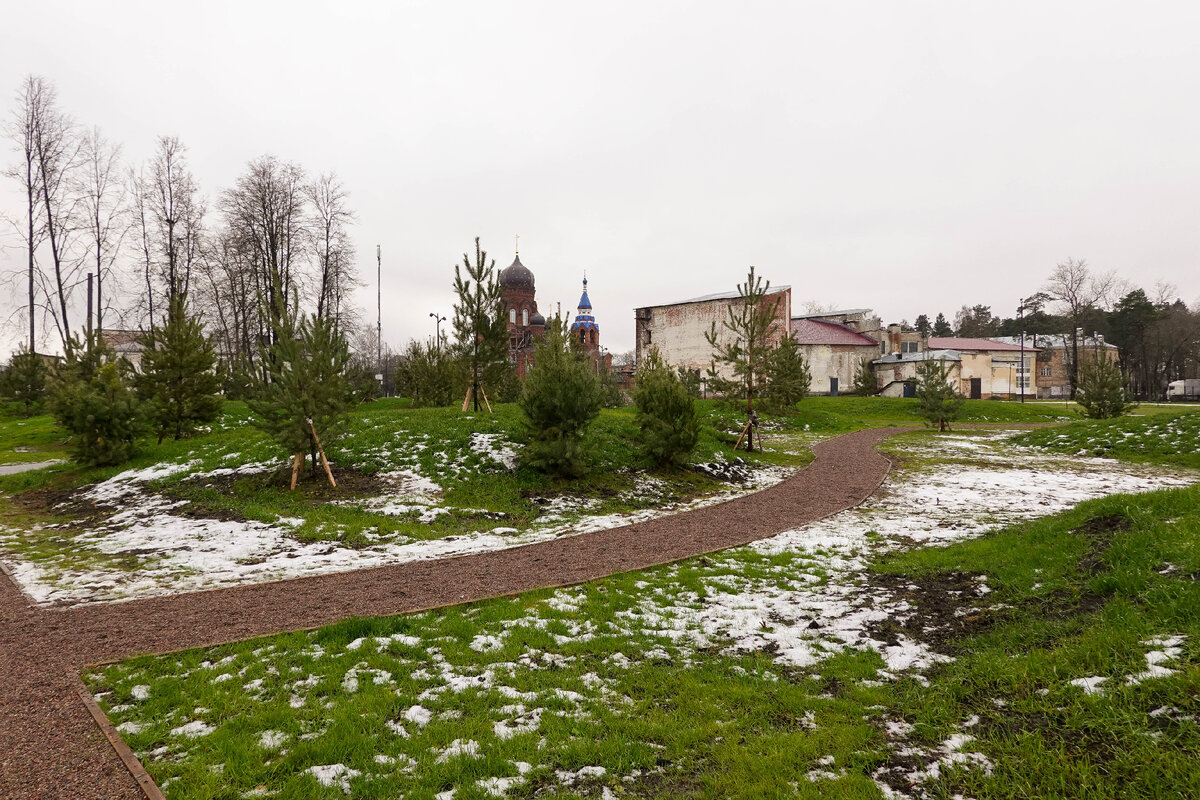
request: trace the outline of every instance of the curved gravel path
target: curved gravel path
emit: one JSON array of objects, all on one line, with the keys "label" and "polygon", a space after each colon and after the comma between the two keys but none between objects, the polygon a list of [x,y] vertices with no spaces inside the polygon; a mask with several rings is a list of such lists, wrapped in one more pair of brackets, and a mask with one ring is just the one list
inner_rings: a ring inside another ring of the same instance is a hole
[{"label": "curved gravel path", "polygon": [[121,603],[46,610],[34,608],[8,578],[0,583],[0,798],[138,799],[144,796],[76,694],[81,667],[150,652],[167,652],[321,625],[348,617],[396,614],[586,581],[740,545],[780,533],[856,505],[872,494],[886,476],[891,461],[874,448],[881,439],[909,428],[861,430],[816,444],[814,461],[793,477],[773,487],[728,502],[646,522],[487,553]]}]

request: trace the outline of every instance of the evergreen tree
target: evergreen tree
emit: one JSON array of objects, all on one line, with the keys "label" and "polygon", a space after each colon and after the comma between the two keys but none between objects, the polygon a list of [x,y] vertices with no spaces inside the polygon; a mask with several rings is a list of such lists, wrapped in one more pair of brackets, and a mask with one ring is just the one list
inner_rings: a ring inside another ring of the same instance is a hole
[{"label": "evergreen tree", "polygon": [[471,264],[469,256],[464,252],[462,265],[466,272],[465,280],[457,264],[455,268],[454,292],[459,297],[454,309],[453,323],[459,351],[469,365],[474,411],[481,409],[481,386],[495,387],[507,365],[508,342],[507,323],[503,314],[503,290],[499,283],[494,260],[488,263],[486,252],[481,250],[479,237],[475,237],[475,265]]},{"label": "evergreen tree", "polygon": [[94,334],[87,339],[71,338],[66,343],[64,360],[53,383],[50,398],[51,411],[61,425],[70,432],[68,446],[74,459],[80,463],[95,466],[117,465],[127,460],[137,453],[137,440],[145,433],[146,425],[141,405],[128,384],[126,362],[114,360],[112,351],[103,346]]},{"label": "evergreen tree", "polygon": [[603,402],[603,390],[584,353],[571,344],[564,332],[562,322],[556,318],[548,326],[544,339],[535,346],[533,367],[527,374],[519,403],[524,414],[527,437],[524,456],[527,462],[535,468],[556,475],[575,477],[581,475],[585,468],[586,442],[584,435],[588,426],[598,414]]},{"label": "evergreen tree", "polygon": [[932,330],[932,325],[927,315],[925,314],[920,314],[916,319],[914,326],[916,331],[923,337],[927,338],[930,334]]},{"label": "evergreen tree", "polygon": [[701,380],[699,370],[695,371],[684,367],[678,367],[676,370],[678,378],[688,393],[691,398],[700,398],[701,394]]},{"label": "evergreen tree", "polygon": [[[727,317],[719,329],[714,321],[705,336],[713,351],[713,361],[709,371],[709,385],[716,392],[730,398],[745,399],[747,411],[754,419],[754,400],[761,392],[771,348],[771,340],[777,329],[776,316],[779,300],[766,301],[770,286],[769,280],[765,285],[752,266],[749,271],[746,283],[738,285],[739,301],[729,305]],[[753,450],[754,432],[752,428],[746,438],[748,450]],[[732,377],[725,378],[718,369],[718,365],[725,366]]]},{"label": "evergreen tree", "polygon": [[699,439],[699,422],[696,416],[694,400],[676,372],[661,359],[656,347],[645,360],[638,371],[633,393],[643,445],[652,460],[658,464],[680,464],[694,449]]},{"label": "evergreen tree", "polygon": [[204,334],[200,319],[187,315],[185,294],[179,293],[171,298],[165,323],[138,337],[142,346],[141,373],[134,378],[137,394],[144,404],[150,421],[156,429],[159,443],[168,435],[176,440],[191,436],[199,425],[213,421],[219,415],[223,401],[219,393],[221,387],[216,367],[217,361],[212,343]]},{"label": "evergreen tree", "polygon": [[468,366],[463,359],[443,348],[438,348],[431,344],[427,346],[413,339],[401,359],[396,379],[398,389],[412,398],[414,406],[447,406],[459,401],[470,385],[471,379]]},{"label": "evergreen tree", "polygon": [[27,417],[39,412],[47,393],[47,370],[43,358],[22,345],[12,357],[9,366],[4,374],[4,393],[22,406],[22,413]]},{"label": "evergreen tree", "polygon": [[796,405],[807,396],[812,380],[808,364],[795,338],[789,335],[784,337],[780,345],[770,352],[767,359],[767,399],[769,406],[778,411],[796,411]]},{"label": "evergreen tree", "polygon": [[303,317],[297,326],[285,318],[277,326],[274,343],[263,357],[268,377],[258,387],[255,397],[247,403],[258,418],[254,424],[265,432],[289,454],[309,453],[314,473],[318,470],[318,452],[313,430],[326,448],[338,435],[346,413],[354,403],[354,393],[346,372],[350,357],[346,341],[336,332],[334,320]]},{"label": "evergreen tree", "polygon": [[1130,401],[1125,386],[1124,378],[1118,366],[1107,358],[1099,354],[1086,359],[1080,371],[1079,383],[1076,400],[1083,408],[1086,416],[1095,419],[1119,418],[1137,406]]},{"label": "evergreen tree", "polygon": [[917,377],[916,396],[918,403],[917,414],[926,420],[926,424],[932,427],[936,425],[940,433],[949,429],[949,423],[955,420],[960,412],[964,399],[957,389],[949,384],[950,368],[945,362],[927,358],[919,364],[916,370]]},{"label": "evergreen tree", "polygon": [[871,364],[871,359],[863,356],[860,360],[855,372],[853,386],[853,394],[860,396],[874,396],[879,391],[877,375]]},{"label": "evergreen tree", "polygon": [[939,312],[934,322],[932,330],[932,335],[936,337],[950,337],[954,335],[953,329],[943,314]]}]

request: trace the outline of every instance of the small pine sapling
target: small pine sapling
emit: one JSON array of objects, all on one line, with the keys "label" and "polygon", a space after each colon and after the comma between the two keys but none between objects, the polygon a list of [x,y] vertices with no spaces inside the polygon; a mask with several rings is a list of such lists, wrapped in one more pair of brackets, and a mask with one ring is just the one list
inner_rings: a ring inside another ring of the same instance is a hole
[{"label": "small pine sapling", "polygon": [[256,396],[247,403],[257,417],[255,424],[277,442],[289,455],[310,454],[313,473],[319,472],[318,447],[336,440],[347,412],[354,404],[354,391],[347,374],[350,356],[346,340],[335,330],[334,320],[303,317],[297,327],[284,322],[277,326],[276,340],[264,357],[268,378],[259,385]]},{"label": "small pine sapling", "polygon": [[871,358],[863,357],[859,362],[854,376],[853,387],[853,393],[858,396],[874,396],[878,391],[878,380],[875,372],[871,364]]},{"label": "small pine sapling", "polygon": [[202,324],[198,318],[187,316],[185,295],[177,294],[171,299],[166,322],[139,337],[143,347],[140,372],[134,380],[139,398],[143,401],[160,443],[168,435],[177,440],[194,434],[198,426],[216,420],[223,402],[215,352],[210,339],[204,335]]},{"label": "small pine sapling", "polygon": [[699,439],[699,422],[696,416],[694,400],[677,373],[661,359],[657,349],[653,349],[638,370],[633,396],[637,411],[637,419],[642,435],[642,443],[650,457],[656,464],[680,464],[694,449]]},{"label": "small pine sapling", "polygon": [[787,413],[796,411],[796,405],[807,396],[812,379],[809,366],[795,338],[789,335],[784,337],[780,345],[770,352],[767,359],[767,384],[766,398],[771,409],[778,412]]},{"label": "small pine sapling", "polygon": [[1124,378],[1118,365],[1103,356],[1098,355],[1085,360],[1080,371],[1076,401],[1083,409],[1086,416],[1095,419],[1108,419],[1122,416],[1137,406],[1131,401],[1126,391]]},{"label": "small pine sapling", "polygon": [[68,447],[75,461],[92,466],[108,466],[122,463],[136,455],[139,439],[146,432],[146,423],[141,404],[129,386],[127,362],[115,360],[112,351],[100,344],[94,335],[86,339],[71,338],[67,343],[64,360],[53,383],[50,398],[50,409],[61,425],[69,431]]},{"label": "small pine sapling", "polygon": [[47,389],[47,370],[43,358],[37,354],[28,350],[25,346],[21,346],[11,359],[9,366],[4,375],[4,390],[6,395],[18,403],[24,416],[30,416],[39,412],[46,397]]},{"label": "small pine sapling", "polygon": [[950,375],[950,368],[945,362],[928,358],[919,364],[916,370],[917,379],[916,396],[918,403],[917,414],[923,418],[930,427],[936,426],[939,432],[949,431],[949,423],[957,419],[964,401],[963,395],[949,383]]},{"label": "small pine sapling", "polygon": [[526,438],[523,458],[534,468],[557,476],[578,477],[586,470],[586,430],[598,414],[603,402],[603,389],[584,353],[573,347],[564,333],[561,321],[555,319],[548,327],[546,335],[534,350],[534,365],[527,375],[519,402],[525,418]]}]

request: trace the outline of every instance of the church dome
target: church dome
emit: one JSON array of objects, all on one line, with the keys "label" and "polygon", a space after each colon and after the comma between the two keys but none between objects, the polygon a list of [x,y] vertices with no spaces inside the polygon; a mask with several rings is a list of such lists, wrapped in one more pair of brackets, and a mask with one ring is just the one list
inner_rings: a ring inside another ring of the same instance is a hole
[{"label": "church dome", "polygon": [[536,311],[531,316],[529,322],[529,326],[540,326],[544,327],[546,323],[545,317]]},{"label": "church dome", "polygon": [[520,262],[518,255],[512,264],[499,273],[499,284],[506,288],[534,288],[534,274]]}]

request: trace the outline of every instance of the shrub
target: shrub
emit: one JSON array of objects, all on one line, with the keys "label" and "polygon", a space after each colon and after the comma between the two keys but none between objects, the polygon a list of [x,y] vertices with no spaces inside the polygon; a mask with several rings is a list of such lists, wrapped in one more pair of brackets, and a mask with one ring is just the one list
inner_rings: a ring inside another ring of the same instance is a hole
[{"label": "shrub", "polygon": [[637,411],[637,420],[642,433],[642,443],[651,459],[658,464],[680,464],[695,447],[699,437],[699,424],[696,417],[694,401],[678,374],[660,358],[657,349],[653,349],[638,370],[633,396]]},{"label": "shrub", "polygon": [[860,396],[872,396],[878,393],[878,380],[875,372],[871,365],[871,359],[863,356],[860,360],[855,372],[853,384],[853,394]]},{"label": "shrub", "polygon": [[555,475],[575,477],[583,473],[585,466],[585,433],[588,426],[598,414],[603,402],[603,390],[586,356],[571,345],[558,324],[552,324],[534,350],[534,365],[527,375],[519,402],[525,417],[527,439],[524,450],[524,458],[532,467]]}]

